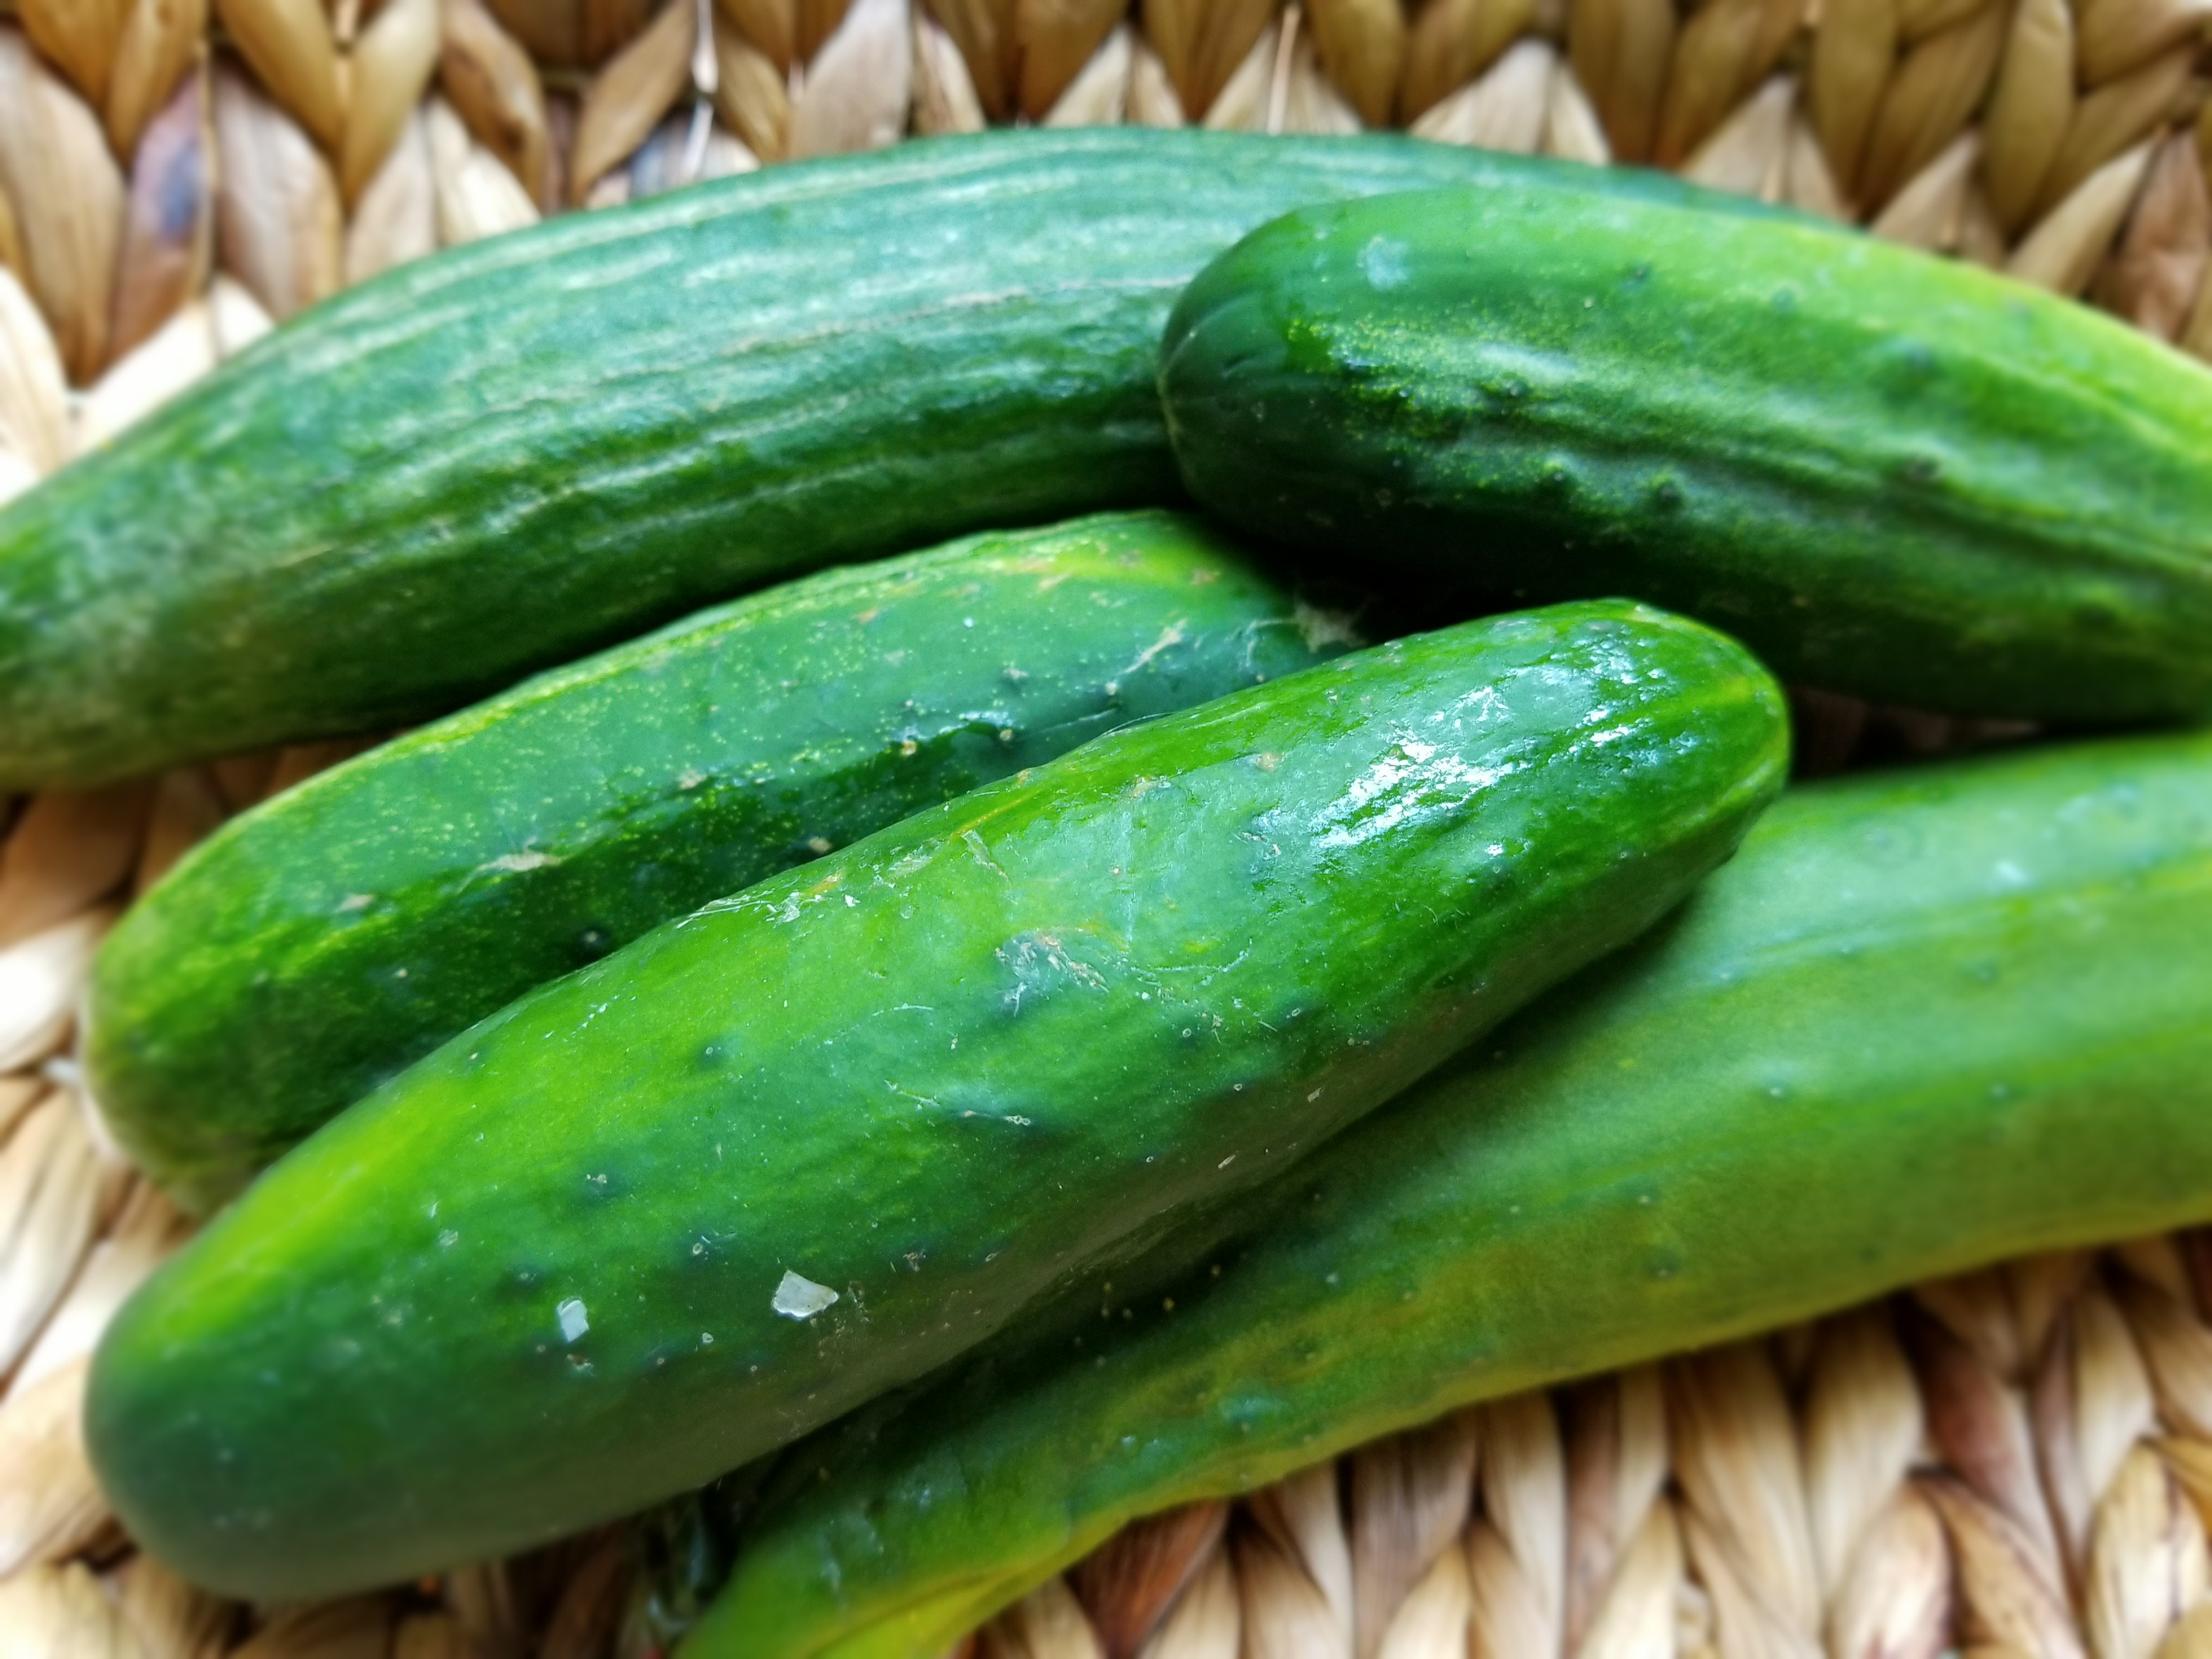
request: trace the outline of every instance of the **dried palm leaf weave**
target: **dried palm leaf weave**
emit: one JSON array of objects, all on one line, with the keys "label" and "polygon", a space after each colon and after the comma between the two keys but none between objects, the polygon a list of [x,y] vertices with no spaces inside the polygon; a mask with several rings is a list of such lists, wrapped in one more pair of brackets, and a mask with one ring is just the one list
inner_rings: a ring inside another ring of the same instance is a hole
[{"label": "dried palm leaf weave", "polygon": [[[0,0],[0,500],[105,441],[297,309],[437,248],[762,165],[998,124],[1133,124],[1325,133],[1397,125],[1437,142],[1673,168],[1699,182],[1850,222],[2098,305],[2183,350],[2212,358],[2206,0]],[[1250,1497],[1141,1522],[963,1644],[976,1659],[1813,1659],[2212,1656],[2212,1237],[2177,1234],[2004,1264],[1748,1342],[1479,1407],[1367,1447]],[[0,1656],[570,1658],[636,1650],[635,1554],[620,1528],[381,1595],[293,1608],[247,1608],[205,1596],[131,1547],[93,1484],[78,1436],[85,1359],[106,1316],[190,1227],[101,1141],[76,1099],[72,1015],[93,949],[122,907],[222,819],[353,750],[320,744],[9,804],[0,859]],[[1800,735],[1821,760],[1942,748],[1986,735],[1950,722],[1826,701]]]}]

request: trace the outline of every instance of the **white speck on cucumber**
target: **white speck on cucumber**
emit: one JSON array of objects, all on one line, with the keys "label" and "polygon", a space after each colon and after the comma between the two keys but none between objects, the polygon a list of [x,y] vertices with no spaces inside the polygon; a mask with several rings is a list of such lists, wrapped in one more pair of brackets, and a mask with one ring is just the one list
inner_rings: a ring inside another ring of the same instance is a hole
[{"label": "white speck on cucumber", "polygon": [[580,1298],[573,1297],[562,1301],[556,1307],[556,1313],[564,1343],[574,1343],[587,1333],[590,1328],[585,1304]]},{"label": "white speck on cucumber", "polygon": [[838,1294],[826,1286],[787,1269],[777,1286],[770,1304],[776,1314],[801,1322],[808,1321],[840,1300]]}]

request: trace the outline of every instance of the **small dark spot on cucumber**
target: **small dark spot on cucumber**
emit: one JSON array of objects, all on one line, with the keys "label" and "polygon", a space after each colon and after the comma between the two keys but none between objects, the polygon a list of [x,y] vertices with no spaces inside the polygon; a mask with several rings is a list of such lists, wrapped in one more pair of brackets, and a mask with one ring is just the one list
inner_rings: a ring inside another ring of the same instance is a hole
[{"label": "small dark spot on cucumber", "polygon": [[1937,362],[1934,352],[1926,343],[1908,338],[1894,338],[1884,342],[1873,352],[1874,377],[1887,393],[1899,399],[1918,399],[1937,371]]},{"label": "small dark spot on cucumber", "polygon": [[521,1265],[510,1269],[500,1282],[500,1289],[504,1296],[515,1299],[521,1299],[533,1296],[544,1279],[544,1269],[531,1265]]}]

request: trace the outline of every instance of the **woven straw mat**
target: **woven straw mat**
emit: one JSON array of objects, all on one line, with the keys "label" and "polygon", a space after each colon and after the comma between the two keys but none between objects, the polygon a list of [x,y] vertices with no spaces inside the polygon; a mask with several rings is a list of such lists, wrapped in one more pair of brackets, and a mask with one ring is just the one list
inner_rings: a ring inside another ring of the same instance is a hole
[{"label": "woven straw mat", "polygon": [[[1697,181],[1828,215],[2098,304],[2188,351],[2212,357],[2205,0],[1427,0],[1410,15],[1390,0],[0,0],[0,501],[109,437],[304,305],[433,249],[758,165],[1013,120],[1340,132],[1395,123],[1435,141],[1673,167]],[[1759,1340],[1486,1407],[1372,1446],[1230,1507],[1204,1504],[1139,1524],[981,1633],[981,1653],[1039,1659],[1699,1656],[1908,1659],[1957,1650],[2049,1659],[2212,1656],[2207,1537],[2212,1502],[2212,1244],[2192,1235],[2008,1264]],[[190,1228],[94,1139],[73,1098],[70,1016],[93,948],[119,908],[222,819],[352,750],[320,744],[17,805],[0,875],[0,1656],[588,1656],[612,1650],[635,1569],[618,1531],[377,1596],[277,1611],[217,1602],[132,1551],[96,1491],[78,1436],[86,1356],[112,1310]],[[1823,704],[1805,738],[1828,752],[1942,749],[1978,734],[1924,716]]]}]

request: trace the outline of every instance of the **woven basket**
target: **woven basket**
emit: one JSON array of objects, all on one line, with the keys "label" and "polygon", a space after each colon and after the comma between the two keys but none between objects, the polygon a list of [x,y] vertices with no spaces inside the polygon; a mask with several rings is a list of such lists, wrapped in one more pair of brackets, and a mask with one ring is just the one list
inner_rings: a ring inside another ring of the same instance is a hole
[{"label": "woven basket", "polygon": [[[1012,120],[1336,131],[1396,121],[1437,141],[1672,167],[1705,184],[1791,203],[2088,299],[2187,350],[2212,356],[2204,25],[2212,0],[1434,0],[1410,16],[1387,0],[0,0],[0,500],[110,436],[301,306],[433,248],[761,164]],[[1206,1504],[1141,1523],[1003,1615],[977,1638],[983,1653],[1040,1659],[1410,1659],[2004,1654],[2124,1659],[2212,1654],[2212,1242],[2176,1236],[2004,1265],[1754,1342],[1486,1407],[1365,1449],[1236,1505]],[[0,1656],[592,1656],[617,1649],[636,1569],[619,1529],[389,1594],[297,1609],[246,1609],[204,1596],[129,1547],[95,1490],[78,1438],[85,1358],[107,1315],[189,1228],[97,1139],[72,1093],[71,1012],[93,948],[121,906],[224,817],[353,750],[322,744],[16,804],[0,880]],[[1800,744],[1832,766],[1858,753],[1952,747],[1986,732],[1821,699]]]}]

